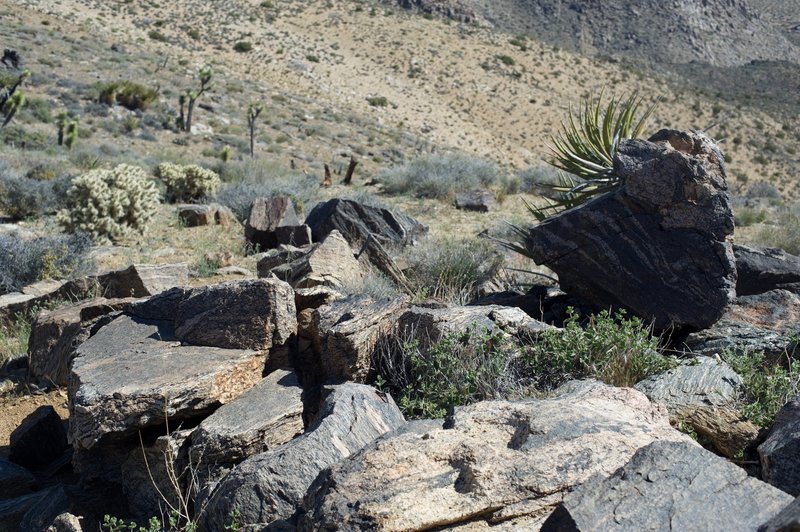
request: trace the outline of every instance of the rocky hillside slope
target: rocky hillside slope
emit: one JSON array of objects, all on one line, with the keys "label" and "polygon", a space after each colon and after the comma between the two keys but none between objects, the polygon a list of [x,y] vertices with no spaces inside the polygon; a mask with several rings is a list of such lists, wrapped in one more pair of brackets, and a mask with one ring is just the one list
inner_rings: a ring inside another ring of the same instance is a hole
[{"label": "rocky hillside slope", "polygon": [[[800,53],[772,24],[794,2],[780,2],[788,5],[776,11],[770,2],[761,2],[763,8],[770,8],[768,18],[745,0],[726,1],[718,0],[699,2],[688,0],[665,2],[654,0],[636,0],[632,2],[599,2],[588,0],[457,0],[449,10],[456,15],[472,12],[473,17],[503,31],[523,34],[582,53],[620,55],[661,63],[686,63],[697,61],[717,66],[741,65],[754,60],[784,60],[799,61]],[[419,4],[443,13],[449,12],[442,5],[450,2],[410,2],[403,0],[401,4]]]}]

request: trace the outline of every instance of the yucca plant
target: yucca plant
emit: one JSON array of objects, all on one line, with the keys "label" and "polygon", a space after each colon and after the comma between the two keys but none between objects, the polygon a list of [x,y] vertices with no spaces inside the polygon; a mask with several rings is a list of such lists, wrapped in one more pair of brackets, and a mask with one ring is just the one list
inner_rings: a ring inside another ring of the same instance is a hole
[{"label": "yucca plant", "polygon": [[551,157],[548,163],[563,171],[558,184],[549,186],[554,191],[560,193],[560,198],[544,207],[528,206],[533,215],[540,220],[564,210],[578,205],[599,194],[615,189],[621,183],[613,171],[613,160],[620,141],[641,136],[647,121],[654,111],[658,100],[640,114],[643,99],[636,91],[626,99],[613,97],[604,107],[602,91],[596,98],[585,97],[580,110],[576,112],[570,107],[568,120],[562,124],[562,130],[558,135],[551,137]]}]

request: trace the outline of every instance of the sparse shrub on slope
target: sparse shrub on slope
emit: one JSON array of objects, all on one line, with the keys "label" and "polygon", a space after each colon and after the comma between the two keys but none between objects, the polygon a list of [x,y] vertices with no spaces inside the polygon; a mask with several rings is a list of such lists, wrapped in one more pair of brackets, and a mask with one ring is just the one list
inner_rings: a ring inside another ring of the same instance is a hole
[{"label": "sparse shrub on slope", "polygon": [[20,219],[52,213],[62,207],[65,192],[70,187],[70,177],[62,177],[45,181],[22,176],[11,168],[0,164],[0,209],[5,215],[15,219]]},{"label": "sparse shrub on slope", "polygon": [[58,222],[69,232],[86,232],[96,241],[115,241],[135,233],[144,233],[148,221],[155,215],[159,201],[159,194],[153,182],[148,179],[146,173],[139,167],[122,164],[112,169],[98,169],[90,171],[74,179],[66,197],[66,208],[58,212]]},{"label": "sparse shrub on slope", "polygon": [[755,237],[753,243],[757,245],[769,247],[775,247],[783,249],[788,253],[796,255],[800,255],[800,206],[796,206],[791,209],[783,210],[779,213],[775,223],[767,225],[760,230]]},{"label": "sparse shrub on slope", "polygon": [[90,265],[88,254],[92,242],[86,234],[65,235],[59,235],[27,239],[12,235],[0,235],[0,294],[18,291],[25,286],[40,280],[49,278],[64,279],[79,276],[86,273]]},{"label": "sparse shrub on slope", "polygon": [[385,170],[379,175],[379,181],[383,184],[385,192],[391,194],[406,194],[423,198],[448,198],[459,192],[496,185],[500,178],[500,173],[496,165],[490,162],[459,154],[448,154],[444,155],[433,155],[417,159],[403,165]]},{"label": "sparse shrub on slope", "polygon": [[129,81],[115,81],[100,86],[98,100],[102,103],[112,106],[117,103],[125,107],[130,110],[147,110],[152,103],[157,100],[158,96],[157,91],[145,87],[136,83]]},{"label": "sparse shrub on slope", "polygon": [[219,189],[221,182],[219,175],[214,171],[195,165],[179,165],[171,163],[162,163],[157,167],[156,174],[165,184],[167,188],[167,198],[171,201],[187,201],[198,200],[214,195]]}]

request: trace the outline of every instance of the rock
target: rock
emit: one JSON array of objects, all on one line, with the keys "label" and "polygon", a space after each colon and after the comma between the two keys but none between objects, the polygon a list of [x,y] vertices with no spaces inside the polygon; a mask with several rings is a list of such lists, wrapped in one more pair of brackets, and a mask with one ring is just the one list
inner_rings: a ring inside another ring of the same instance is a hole
[{"label": "rock", "polygon": [[272,252],[259,261],[257,266],[259,278],[274,276],[288,283],[294,288],[311,288],[317,286],[326,286],[339,289],[343,284],[353,284],[363,276],[362,269],[347,241],[337,231],[333,231],[321,242],[303,250],[295,248],[281,248]]},{"label": "rock", "polygon": [[758,529],[759,532],[788,532],[800,530],[800,496],[787,506]]},{"label": "rock", "polygon": [[119,310],[134,299],[114,299],[97,298],[57,310],[40,312],[32,324],[28,348],[28,362],[30,375],[50,385],[66,386],[68,382],[70,364],[77,347],[89,337],[92,326],[104,315]]},{"label": "rock", "polygon": [[631,460],[609,477],[596,476],[566,496],[562,506],[551,515],[542,527],[542,531],[595,530],[688,530],[699,531],[736,530],[754,530],[791,501],[791,497],[767,484],[750,477],[743,469],[691,443],[668,441],[656,441],[636,452]]},{"label": "rock", "polygon": [[134,264],[124,269],[97,276],[96,281],[100,288],[102,295],[107,298],[146,297],[154,295],[174,287],[187,286],[189,282],[189,269],[187,263],[175,263],[177,264],[156,265]]},{"label": "rock", "polygon": [[295,304],[298,314],[307,309],[315,309],[328,304],[345,297],[345,295],[331,288],[323,286],[317,286],[310,288],[301,288],[295,289]]},{"label": "rock", "polygon": [[12,498],[32,492],[37,487],[37,482],[33,474],[23,467],[7,460],[0,458],[0,497],[5,498]]},{"label": "rock", "polygon": [[33,532],[45,532],[57,517],[63,513],[68,511],[71,504],[71,500],[64,486],[59,485],[47,490],[47,495],[41,498],[26,512],[21,521],[19,528],[20,531]]},{"label": "rock", "polygon": [[23,422],[10,434],[9,460],[31,470],[40,470],[46,467],[62,455],[68,446],[66,429],[63,422],[53,407],[48,405],[38,408],[24,419]]},{"label": "rock", "polygon": [[267,350],[284,346],[294,335],[297,328],[293,290],[289,285],[276,279],[231,281],[208,286],[170,290],[150,299],[130,305],[125,312],[145,320],[167,320],[174,324],[176,339],[194,345],[238,349],[250,349]]},{"label": "rock", "polygon": [[543,515],[559,503],[564,495],[596,474],[608,475],[627,462],[636,450],[656,440],[691,441],[688,437],[671,428],[663,407],[653,405],[637,390],[610,387],[588,380],[565,387],[561,396],[553,399],[516,402],[487,401],[460,408],[445,421],[444,427],[419,434],[414,431],[378,441],[351,457],[331,466],[320,475],[309,489],[304,501],[303,530],[353,530],[375,528],[383,530],[426,530],[470,524],[476,528],[528,516]]},{"label": "rock", "polygon": [[703,133],[662,130],[648,140],[623,140],[614,158],[614,171],[624,184],[618,189],[585,204],[552,217],[530,229],[524,243],[536,263],[545,265],[557,273],[562,290],[602,308],[624,307],[654,323],[655,328],[684,327],[698,329],[709,327],[719,319],[735,296],[736,268],[731,242],[734,226],[727,190],[722,154],[716,145]]},{"label": "rock", "polygon": [[278,245],[288,245],[301,247],[302,246],[311,245],[313,241],[311,229],[308,225],[304,224],[303,225],[293,226],[284,226],[276,228],[275,234]]},{"label": "rock", "polygon": [[408,298],[404,296],[393,298],[374,299],[366,295],[354,295],[321,307],[313,311],[306,330],[300,331],[299,336],[309,339],[311,346],[310,353],[300,355],[300,362],[298,367],[302,369],[304,387],[310,387],[317,383],[339,383],[345,381],[366,382],[374,366],[373,361],[379,342],[393,333],[397,326],[398,319],[407,308]]},{"label": "rock", "polygon": [[800,257],[789,254],[780,249],[771,248],[761,249],[735,245],[734,250],[738,275],[737,284],[737,295],[742,296],[759,294],[776,289],[783,289],[800,294]]},{"label": "rock", "polygon": [[759,430],[757,426],[746,420],[737,411],[736,406],[744,391],[742,380],[726,363],[711,357],[697,357],[683,361],[676,367],[658,375],[652,376],[636,384],[635,389],[643,392],[651,401],[665,405],[670,413],[670,418],[673,425],[688,424],[700,435],[711,442],[716,450],[728,457],[733,458],[757,439]]},{"label": "rock", "polygon": [[66,512],[57,516],[46,530],[46,532],[87,532],[91,530],[91,528],[83,527],[82,518],[70,513]]},{"label": "rock", "polygon": [[685,342],[686,347],[694,353],[706,355],[721,354],[724,350],[737,351],[763,352],[767,357],[777,361],[785,358],[787,352],[792,352],[795,345],[794,337],[800,334],[800,295],[784,290],[774,290],[761,294],[738,297],[733,305],[728,309],[720,320],[708,329],[689,334]]},{"label": "rock", "polygon": [[279,198],[256,198],[251,205],[250,214],[245,225],[245,237],[249,245],[254,248],[258,247],[262,250],[271,249],[277,246],[279,242],[276,233],[277,228],[288,226],[295,227],[299,226],[300,222],[296,214],[294,205],[291,199],[284,197]]},{"label": "rock", "polygon": [[239,276],[250,277],[252,276],[251,271],[247,269],[242,267],[232,266],[226,266],[216,270],[215,274],[223,276]]},{"label": "rock", "polygon": [[232,510],[238,509],[241,521],[257,527],[290,519],[300,505],[308,487],[323,469],[355,453],[378,437],[404,424],[403,416],[391,398],[367,386],[349,383],[331,388],[321,408],[319,417],[305,434],[276,449],[248,458],[233,470],[218,484],[209,501],[202,522],[206,531],[222,530]]},{"label": "rock", "polygon": [[795,496],[800,495],[800,395],[784,405],[777,415],[774,423],[767,438],[758,448],[762,469],[762,476],[765,481],[782,490]]},{"label": "rock", "polygon": [[266,377],[258,384],[212,414],[199,425],[192,436],[191,456],[202,460],[204,464],[223,464],[232,465],[251,456],[285,444],[303,432],[303,403],[301,399],[302,390],[293,372],[277,370]]},{"label": "rock", "polygon": [[227,226],[239,223],[234,214],[229,208],[215,203],[209,204],[181,204],[176,206],[180,222],[186,227],[193,227],[211,225],[220,225]]},{"label": "rock", "polygon": [[485,190],[475,190],[456,194],[454,204],[457,209],[478,212],[488,212],[496,207],[497,202],[493,192]]},{"label": "rock", "polygon": [[371,236],[383,245],[400,246],[411,244],[418,238],[427,233],[428,228],[416,220],[402,213],[365,205],[352,200],[340,199],[333,199],[317,205],[308,215],[305,223],[311,227],[314,241],[321,241],[334,230],[338,230],[351,246],[358,247]]},{"label": "rock", "polygon": [[7,531],[14,531],[18,530],[27,532],[28,529],[24,529],[20,527],[22,521],[28,511],[42,500],[47,498],[52,495],[53,487],[30,494],[22,495],[16,498],[0,500],[0,530]]},{"label": "rock", "polygon": [[187,419],[207,416],[222,404],[230,402],[260,381],[265,363],[265,353],[260,351],[181,345],[168,322],[150,322],[122,315],[105,326],[78,348],[72,367],[69,386],[70,438],[77,450],[90,450],[102,440],[132,434],[143,428],[160,425],[167,419],[174,424]]}]

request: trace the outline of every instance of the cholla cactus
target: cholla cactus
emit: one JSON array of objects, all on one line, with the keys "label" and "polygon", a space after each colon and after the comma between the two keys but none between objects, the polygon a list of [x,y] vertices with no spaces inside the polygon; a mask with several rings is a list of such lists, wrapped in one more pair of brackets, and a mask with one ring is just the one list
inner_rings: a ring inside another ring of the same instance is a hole
[{"label": "cholla cactus", "polygon": [[67,232],[86,232],[96,241],[101,242],[115,241],[136,232],[143,233],[149,220],[155,215],[159,200],[159,194],[154,184],[148,178],[144,170],[135,166],[122,164],[112,169],[98,169],[90,171],[74,179],[66,197],[66,208],[58,213],[57,220]]},{"label": "cholla cactus", "polygon": [[163,163],[156,169],[156,174],[166,185],[168,198],[173,201],[182,201],[202,199],[204,197],[213,195],[219,189],[221,182],[217,173],[196,165],[180,165],[169,163]]}]

